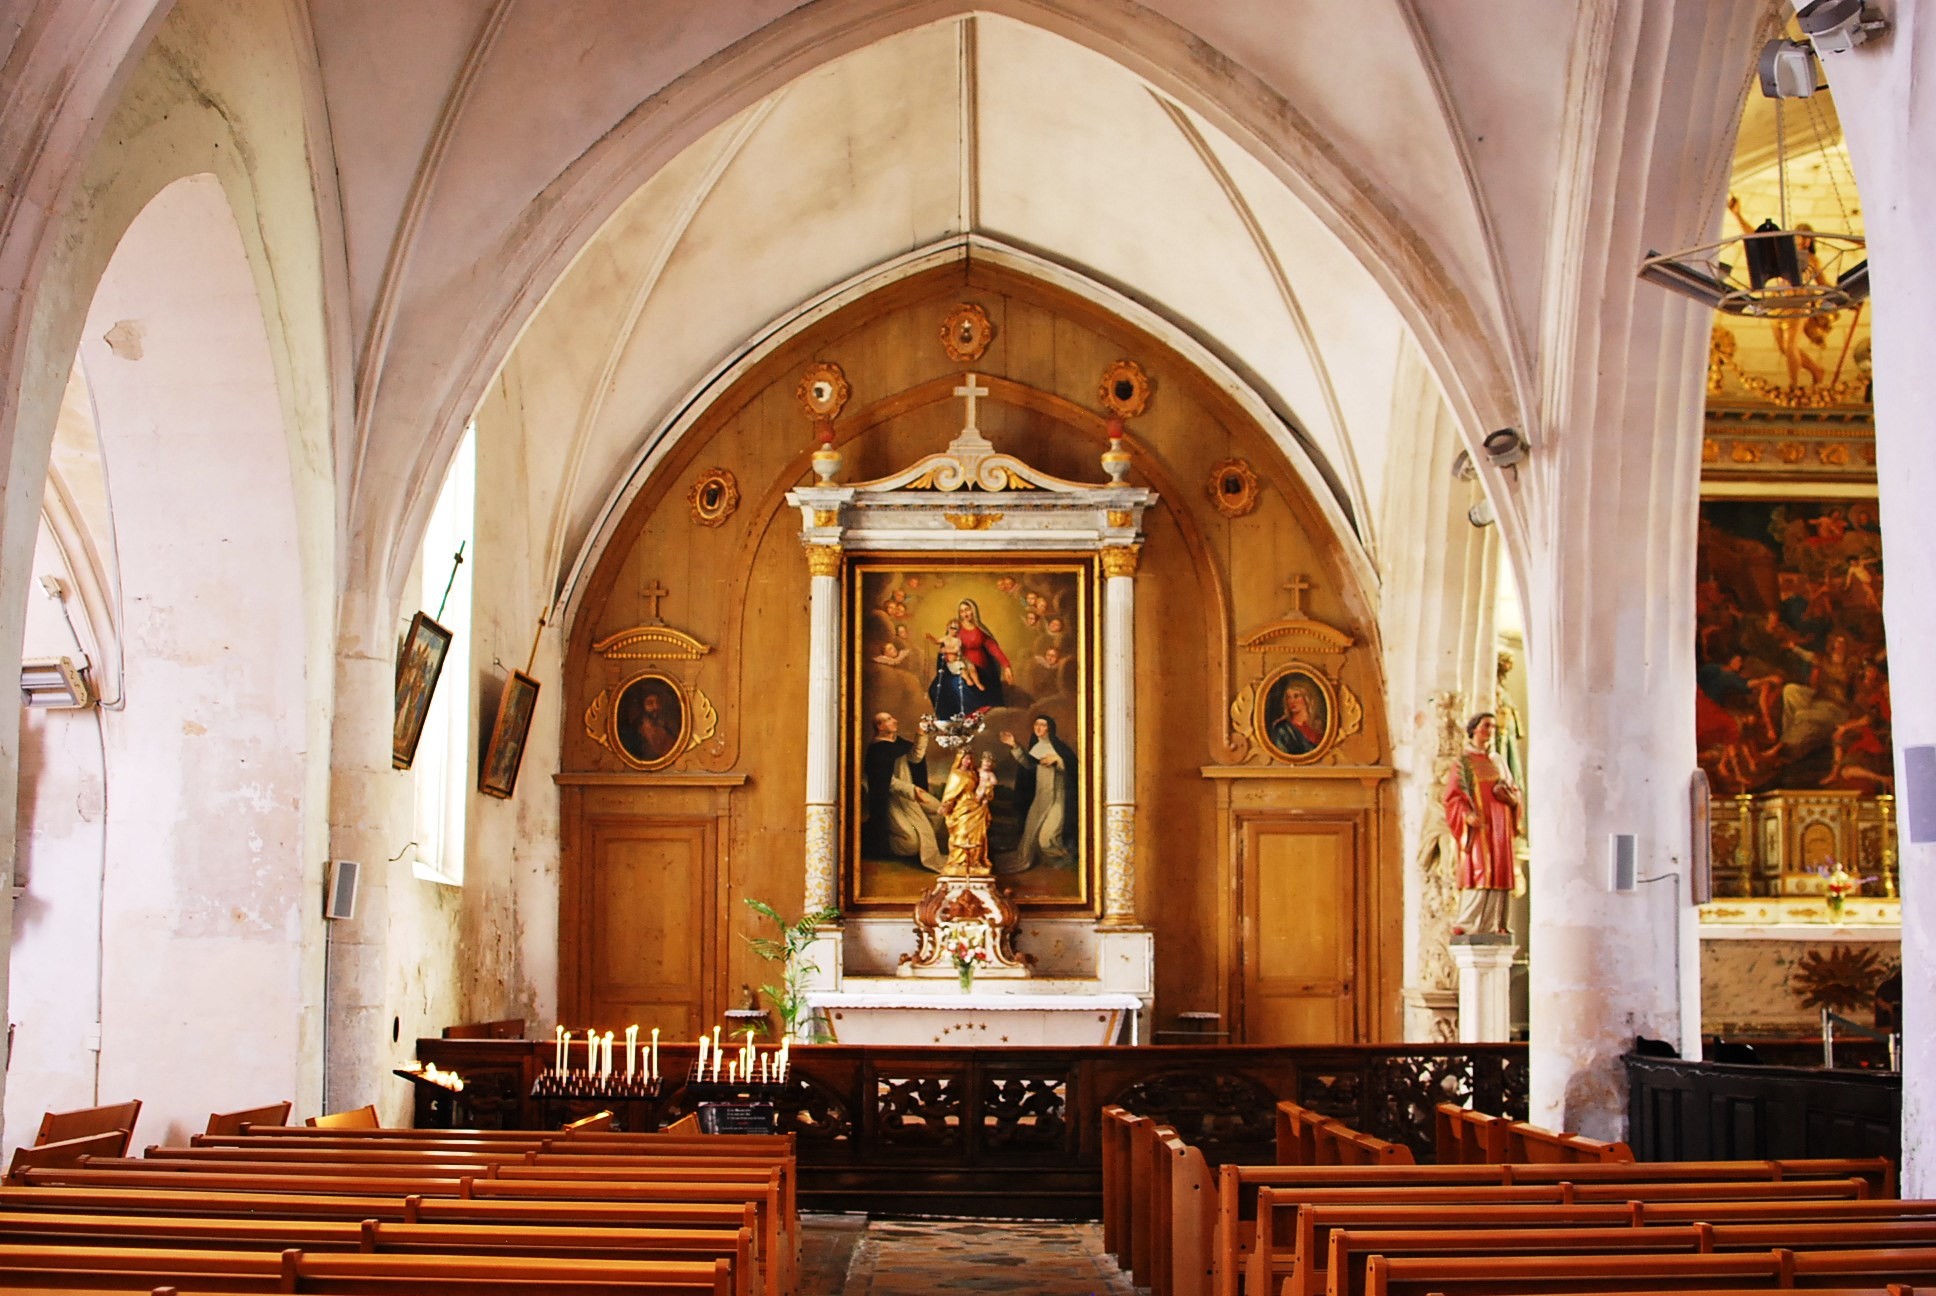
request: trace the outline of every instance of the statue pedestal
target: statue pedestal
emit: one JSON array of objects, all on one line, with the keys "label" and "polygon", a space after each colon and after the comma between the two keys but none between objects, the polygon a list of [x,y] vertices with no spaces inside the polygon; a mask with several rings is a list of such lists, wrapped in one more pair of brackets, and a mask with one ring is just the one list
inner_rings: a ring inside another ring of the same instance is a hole
[{"label": "statue pedestal", "polygon": [[957,977],[953,948],[965,940],[979,954],[974,971],[975,978],[1014,978],[1030,976],[1029,957],[1015,953],[1013,941],[1020,912],[990,877],[943,877],[936,881],[915,904],[914,915],[917,949],[913,954],[904,954],[895,974],[905,977]]},{"label": "statue pedestal", "polygon": [[1452,937],[1448,949],[1458,972],[1459,1042],[1504,1042],[1510,1038],[1510,977],[1517,948],[1507,934],[1475,934]]}]

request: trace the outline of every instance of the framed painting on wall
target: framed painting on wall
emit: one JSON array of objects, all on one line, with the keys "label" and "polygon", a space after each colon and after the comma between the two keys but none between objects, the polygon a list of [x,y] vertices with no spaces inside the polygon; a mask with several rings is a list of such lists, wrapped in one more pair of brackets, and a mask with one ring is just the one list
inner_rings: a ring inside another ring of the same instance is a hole
[{"label": "framed painting on wall", "polygon": [[610,746],[627,764],[644,771],[660,770],[670,765],[683,753],[691,732],[691,712],[683,688],[670,677],[654,670],[633,677],[619,688],[611,716]]},{"label": "framed painting on wall", "polygon": [[393,768],[408,769],[413,762],[438,679],[452,641],[452,633],[420,610],[413,617],[400,649],[395,676],[395,707],[393,725]]},{"label": "framed painting on wall", "polygon": [[1697,657],[1696,730],[1700,764],[1718,794],[1821,789],[1880,794],[1894,790],[1887,655],[1882,622],[1883,562],[1879,521],[1874,497],[1784,498],[1707,498],[1700,503],[1696,597]]},{"label": "framed painting on wall", "polygon": [[[856,555],[847,562],[847,691],[843,906],[852,908],[905,907],[927,889],[946,863],[950,834],[939,803],[954,762],[964,751],[978,772],[988,757],[993,780],[986,842],[991,869],[1019,905],[1079,909],[1095,905],[1100,809],[1095,561],[1087,555],[991,555],[956,560],[934,555]],[[923,718],[948,719],[978,715],[982,731],[960,752],[948,752],[922,732]]]},{"label": "framed painting on wall", "polygon": [[479,771],[479,791],[501,798],[510,798],[513,794],[540,687],[539,682],[521,671],[512,670],[504,683],[495,720]]}]

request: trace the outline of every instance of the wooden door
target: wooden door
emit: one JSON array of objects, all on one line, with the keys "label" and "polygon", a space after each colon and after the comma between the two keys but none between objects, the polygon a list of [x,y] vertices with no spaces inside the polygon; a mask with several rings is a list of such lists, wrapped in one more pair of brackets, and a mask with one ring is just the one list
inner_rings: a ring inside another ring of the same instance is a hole
[{"label": "wooden door", "polygon": [[1356,1038],[1357,942],[1362,925],[1357,884],[1359,831],[1356,819],[1257,818],[1245,821],[1241,840],[1242,1042],[1273,1045],[1350,1042]]},{"label": "wooden door", "polygon": [[589,824],[587,866],[581,890],[583,1012],[589,1022],[615,1031],[635,1022],[647,1031],[656,1026],[673,1039],[690,1038],[714,1018],[716,839],[714,819],[631,817],[594,818]]}]

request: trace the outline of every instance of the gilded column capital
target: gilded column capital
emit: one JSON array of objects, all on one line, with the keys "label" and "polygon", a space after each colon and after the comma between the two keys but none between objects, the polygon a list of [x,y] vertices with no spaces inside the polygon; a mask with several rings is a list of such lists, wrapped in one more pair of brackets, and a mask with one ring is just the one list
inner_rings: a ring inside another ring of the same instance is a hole
[{"label": "gilded column capital", "polygon": [[1140,556],[1141,544],[1121,546],[1107,546],[1100,550],[1103,572],[1106,577],[1132,577],[1136,575]]},{"label": "gilded column capital", "polygon": [[840,546],[804,542],[803,546],[811,575],[816,577],[820,576],[837,577],[840,572],[844,551]]}]

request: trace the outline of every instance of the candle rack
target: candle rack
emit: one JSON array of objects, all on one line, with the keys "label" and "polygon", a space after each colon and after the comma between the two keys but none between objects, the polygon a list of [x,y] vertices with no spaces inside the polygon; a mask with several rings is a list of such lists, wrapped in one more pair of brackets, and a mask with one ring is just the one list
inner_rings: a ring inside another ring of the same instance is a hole
[{"label": "candle rack", "polygon": [[658,1099],[663,1090],[663,1076],[647,1077],[639,1073],[629,1078],[619,1074],[603,1075],[581,1070],[562,1072],[547,1070],[540,1073],[533,1083],[529,1096],[535,1099],[591,1100]]},{"label": "candle rack", "polygon": [[790,1088],[791,1079],[758,1081],[731,1079],[722,1074],[715,1078],[711,1065],[703,1069],[695,1065],[689,1071],[685,1088],[686,1101],[697,1103],[774,1103]]}]

